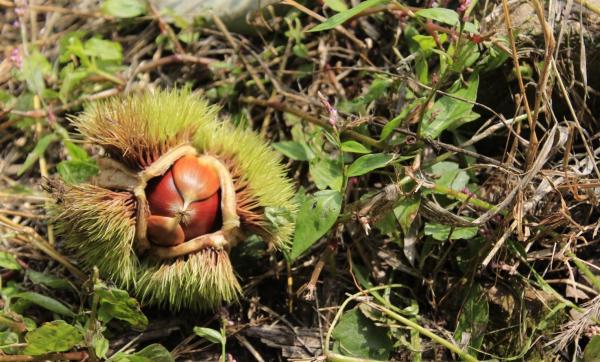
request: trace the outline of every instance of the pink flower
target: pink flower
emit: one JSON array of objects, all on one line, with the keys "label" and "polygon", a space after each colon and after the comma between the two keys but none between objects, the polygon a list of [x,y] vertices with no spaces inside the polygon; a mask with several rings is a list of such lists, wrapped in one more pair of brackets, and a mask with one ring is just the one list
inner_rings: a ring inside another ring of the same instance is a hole
[{"label": "pink flower", "polygon": [[23,58],[19,49],[20,48],[13,48],[9,57],[9,59],[17,68],[21,69],[23,64]]}]

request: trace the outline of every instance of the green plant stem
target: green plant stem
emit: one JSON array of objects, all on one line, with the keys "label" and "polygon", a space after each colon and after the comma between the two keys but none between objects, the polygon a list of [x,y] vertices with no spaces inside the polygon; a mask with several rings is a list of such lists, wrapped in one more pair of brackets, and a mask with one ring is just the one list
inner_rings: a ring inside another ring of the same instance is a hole
[{"label": "green plant stem", "polygon": [[596,290],[596,291],[600,292],[600,279],[595,275],[593,273],[585,263],[572,252],[568,252],[567,255],[573,260],[577,267],[583,274],[588,281]]},{"label": "green plant stem", "polygon": [[[433,341],[445,347],[462,358],[464,360],[470,362],[477,362],[476,358],[461,349],[449,341],[433,333],[427,329],[393,311],[378,304],[370,302],[365,302],[366,304],[379,310],[390,317],[423,335],[429,338]],[[337,312],[325,337],[324,348],[324,353],[329,361],[351,362],[360,360],[346,358],[340,359],[340,355],[333,353],[329,350],[331,335],[336,324],[340,318],[346,307],[350,302],[354,300],[376,291],[390,288],[401,288],[405,286],[398,284],[391,284],[389,285],[379,286],[367,289],[363,291],[353,294],[344,301]]]},{"label": "green plant stem", "polygon": [[93,69],[93,72],[102,77],[112,82],[120,85],[124,85],[125,83],[124,81],[117,77],[107,72],[97,69]]},{"label": "green plant stem", "polygon": [[474,206],[487,210],[495,210],[496,206],[475,197],[468,195],[464,193],[441,185],[434,184],[433,188],[436,192],[444,194],[451,198],[455,199],[459,201],[466,202]]}]

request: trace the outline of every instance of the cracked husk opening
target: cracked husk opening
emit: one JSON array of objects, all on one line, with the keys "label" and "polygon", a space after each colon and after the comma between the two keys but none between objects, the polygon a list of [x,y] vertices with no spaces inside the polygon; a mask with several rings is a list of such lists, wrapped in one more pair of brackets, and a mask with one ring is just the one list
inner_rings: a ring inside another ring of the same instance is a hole
[{"label": "cracked husk opening", "polygon": [[[198,155],[196,149],[190,145],[184,144],[171,149],[146,168],[138,172],[131,171],[126,165],[113,159],[103,159],[98,162],[101,170],[99,175],[92,180],[92,184],[113,190],[125,190],[133,193],[137,201],[135,244],[136,251],[142,255],[161,260],[179,257],[196,253],[208,249],[228,251],[237,244],[240,236],[240,220],[236,210],[236,197],[235,188],[232,177],[225,165],[216,157],[209,155]],[[218,176],[221,193],[220,211],[222,219],[221,228],[214,232],[201,235],[175,246],[160,246],[149,242],[147,234],[147,219],[150,214],[146,193],[148,182],[153,178],[162,176],[172,167],[175,162],[185,156],[195,156],[211,167]]]}]

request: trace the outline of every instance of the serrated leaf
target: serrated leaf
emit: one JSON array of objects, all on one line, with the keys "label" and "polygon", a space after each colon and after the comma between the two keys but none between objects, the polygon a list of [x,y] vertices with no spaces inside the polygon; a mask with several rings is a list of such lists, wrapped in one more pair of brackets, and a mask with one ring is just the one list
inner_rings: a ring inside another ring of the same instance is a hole
[{"label": "serrated leaf", "polygon": [[436,21],[453,26],[457,25],[459,21],[458,13],[450,9],[444,8],[425,8],[427,9],[422,9],[416,12],[415,11],[415,15],[422,18],[430,19]]},{"label": "serrated leaf", "polygon": [[349,166],[347,174],[349,178],[350,177],[358,176],[363,175],[377,169],[387,166],[389,162],[393,160],[394,156],[389,154],[379,153],[374,154],[370,154],[362,156],[357,159]]},{"label": "serrated leaf", "polygon": [[361,154],[367,154],[371,152],[372,151],[362,144],[358,142],[353,140],[348,140],[350,141],[344,141],[341,146],[341,150],[345,152]]},{"label": "serrated leaf", "polygon": [[193,331],[197,335],[201,337],[206,339],[211,342],[221,344],[225,341],[223,341],[223,337],[220,332],[214,329],[205,327],[194,327]]},{"label": "serrated leaf", "polygon": [[334,351],[350,357],[383,360],[388,360],[393,347],[393,345],[387,334],[386,329],[376,326],[374,322],[364,316],[357,307],[344,313],[333,331],[332,336],[335,340],[334,345]]},{"label": "serrated leaf", "polygon": [[478,226],[468,227],[460,227],[434,223],[426,223],[424,229],[424,234],[432,236],[435,240],[442,241],[450,240],[465,239],[470,239],[476,236],[478,232]]},{"label": "serrated leaf", "polygon": [[309,30],[309,32],[314,32],[332,29],[339,25],[343,24],[343,23],[362,12],[372,7],[387,3],[390,0],[367,0],[350,9],[341,12],[329,18],[325,21]]},{"label": "serrated leaf", "polygon": [[293,141],[284,141],[278,142],[273,144],[273,147],[278,151],[287,157],[293,160],[304,161],[308,161],[308,156],[304,145],[299,142]]},{"label": "serrated leaf", "polygon": [[1,251],[0,252],[0,268],[2,268],[12,270],[21,270],[22,268],[20,264],[19,264],[15,255],[7,252]]},{"label": "serrated leaf", "polygon": [[24,339],[27,343],[24,353],[28,355],[41,355],[56,352],[64,352],[70,350],[83,341],[83,336],[78,329],[62,320],[56,320],[51,322],[45,323],[40,327],[26,334]]},{"label": "serrated leaf", "polygon": [[16,294],[12,297],[22,299],[28,301],[48,310],[61,315],[66,316],[73,317],[76,315],[69,308],[62,303],[50,297],[34,292],[24,292]]},{"label": "serrated leaf", "polygon": [[139,304],[134,298],[131,298],[127,292],[118,288],[108,287],[102,284],[98,284],[94,288],[95,293],[99,296],[99,300],[100,306],[98,310],[98,319],[106,323],[113,319],[117,319],[129,323],[134,329],[141,330],[145,329],[148,323],[148,319],[143,313]]},{"label": "serrated leaf", "polygon": [[35,162],[44,154],[49,145],[53,142],[58,140],[59,138],[55,133],[51,133],[44,136],[40,139],[32,151],[28,155],[24,163],[19,170],[17,175],[20,176],[31,167],[32,167]]},{"label": "serrated leaf", "polygon": [[307,250],[320,238],[328,232],[335,223],[341,210],[342,196],[338,191],[330,190],[316,192],[313,196],[306,199],[301,206],[297,218],[296,228],[290,258],[294,260]]},{"label": "serrated leaf", "polygon": [[102,10],[105,14],[116,17],[121,18],[129,18],[136,17],[142,15],[146,12],[146,6],[144,1],[138,0],[105,0],[102,5]]}]

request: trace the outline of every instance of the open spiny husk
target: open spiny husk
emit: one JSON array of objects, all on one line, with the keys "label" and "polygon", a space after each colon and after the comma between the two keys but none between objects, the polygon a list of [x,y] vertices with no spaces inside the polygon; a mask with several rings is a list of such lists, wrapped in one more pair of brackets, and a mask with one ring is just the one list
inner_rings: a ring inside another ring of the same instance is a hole
[{"label": "open spiny husk", "polygon": [[[125,99],[116,98],[89,106],[81,116],[73,119],[73,123],[87,140],[103,147],[111,158],[126,165],[133,172],[143,173],[165,154],[178,147],[193,146],[199,155],[208,155],[220,161],[231,174],[235,192],[236,210],[240,220],[240,235],[258,234],[269,244],[278,249],[287,249],[294,228],[293,221],[273,226],[265,215],[265,211],[276,210],[287,216],[294,216],[297,207],[293,200],[294,191],[278,155],[250,130],[238,128],[218,120],[216,110],[186,91],[172,90],[131,96]],[[144,302],[177,310],[182,308],[213,309],[222,303],[236,300],[241,290],[226,249],[209,247],[188,255],[165,260],[158,260],[136,251],[136,214],[142,206],[129,187],[114,187],[110,189],[89,184],[71,185],[51,182],[50,187],[58,201],[55,207],[56,222],[68,249],[88,268],[98,266],[102,276],[132,289]]]}]

